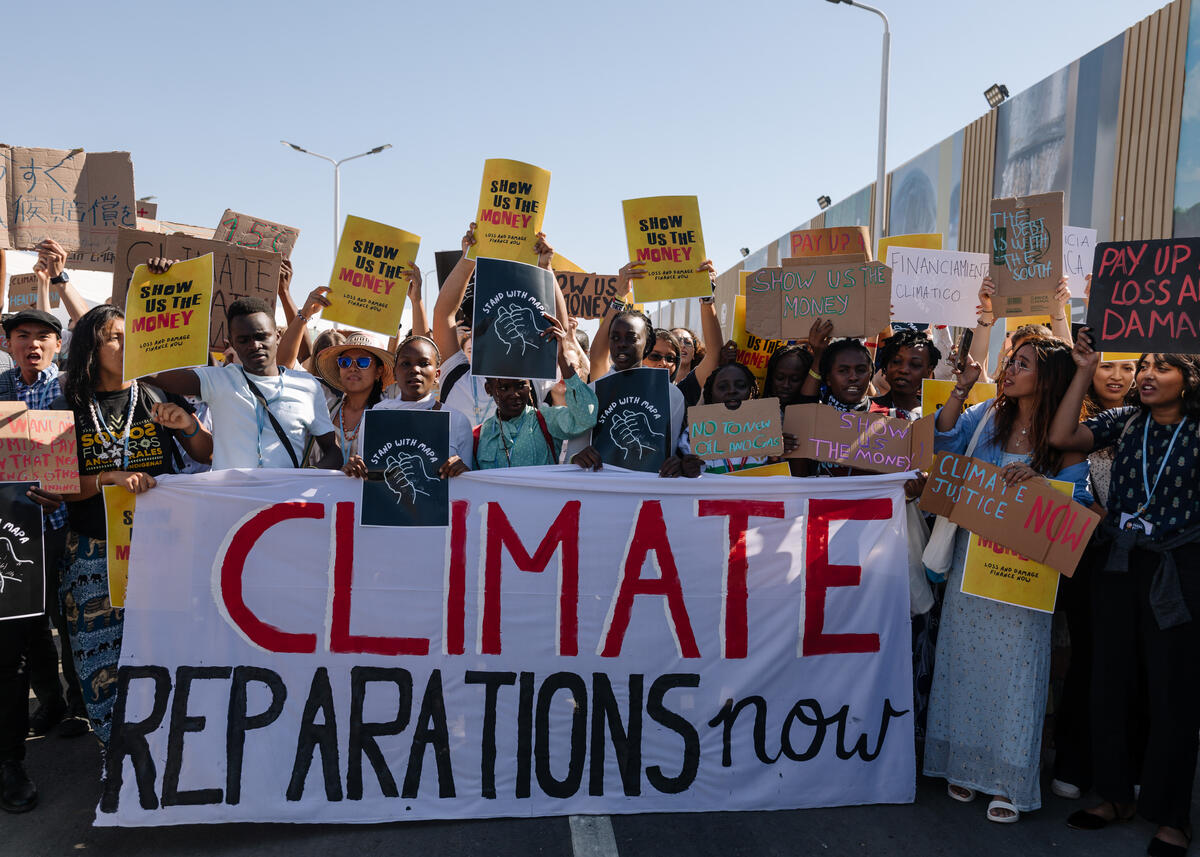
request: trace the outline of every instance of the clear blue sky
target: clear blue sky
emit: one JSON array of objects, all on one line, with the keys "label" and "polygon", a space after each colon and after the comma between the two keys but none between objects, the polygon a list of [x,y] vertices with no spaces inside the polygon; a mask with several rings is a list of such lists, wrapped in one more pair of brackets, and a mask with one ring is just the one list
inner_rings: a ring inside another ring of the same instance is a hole
[{"label": "clear blue sky", "polygon": [[[332,260],[332,167],[282,147],[281,138],[338,158],[389,142],[395,148],[342,167],[342,211],[391,224],[422,235],[421,265],[431,271],[434,250],[453,249],[475,210],[484,158],[509,156],[553,171],[545,228],[555,248],[587,269],[613,273],[626,259],[620,200],[663,193],[698,195],[708,253],[721,271],[738,261],[738,247],[757,248],[815,213],[818,194],[840,199],[874,179],[881,27],[874,14],[821,0],[534,2],[483,3],[219,2],[202,3],[67,3],[45,12],[21,3],[5,15],[15,48],[1,139],[13,145],[132,151],[137,194],[158,196],[159,218],[212,227],[226,207],[296,226],[303,232],[294,255],[297,297],[327,280]],[[1157,9],[1162,0],[877,0],[891,18],[893,34],[888,166],[889,170],[986,112],[983,89],[999,81],[1016,94]]]}]

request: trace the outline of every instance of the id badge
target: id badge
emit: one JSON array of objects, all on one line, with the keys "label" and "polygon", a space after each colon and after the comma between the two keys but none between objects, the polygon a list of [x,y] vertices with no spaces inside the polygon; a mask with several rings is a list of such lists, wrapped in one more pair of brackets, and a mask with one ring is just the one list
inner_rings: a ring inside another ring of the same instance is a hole
[{"label": "id badge", "polygon": [[1153,525],[1146,521],[1128,513],[1122,513],[1119,520],[1119,528],[1123,530],[1136,529],[1141,529],[1148,535],[1152,533]]}]

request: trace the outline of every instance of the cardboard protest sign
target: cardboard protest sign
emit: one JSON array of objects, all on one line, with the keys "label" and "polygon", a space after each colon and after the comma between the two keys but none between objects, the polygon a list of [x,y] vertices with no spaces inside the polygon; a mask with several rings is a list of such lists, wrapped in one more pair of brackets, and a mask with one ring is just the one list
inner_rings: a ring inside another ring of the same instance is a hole
[{"label": "cardboard protest sign", "polygon": [[911,234],[882,237],[877,242],[877,249],[876,258],[886,261],[889,248],[894,246],[918,249],[943,250],[943,235],[939,233],[916,233]]},{"label": "cardboard protest sign", "polygon": [[214,233],[215,240],[223,241],[242,247],[267,250],[280,253],[284,259],[288,259],[298,239],[299,229],[226,209],[222,216]]},{"label": "cardboard protest sign", "polygon": [[896,321],[935,323],[972,328],[976,323],[977,292],[982,281],[988,274],[989,258],[987,254],[909,248],[892,246],[887,249],[886,262],[891,271],[891,290],[892,319]]},{"label": "cardboard protest sign", "polygon": [[796,437],[799,446],[785,458],[804,458],[833,463],[867,471],[885,473],[928,469],[933,459],[933,416],[927,416],[915,421],[890,417],[883,413],[847,412],[822,404],[789,405],[784,412],[784,431]]},{"label": "cardboard protest sign", "polygon": [[74,415],[72,411],[29,410],[23,402],[0,402],[0,481],[38,481],[48,491],[63,494],[79,493],[79,476]]},{"label": "cardboard protest sign", "polygon": [[785,344],[781,341],[772,339],[764,339],[746,330],[745,320],[746,310],[746,297],[740,294],[735,297],[734,319],[732,337],[738,348],[737,362],[748,367],[754,374],[760,389],[765,381],[767,364],[772,354],[781,346]]},{"label": "cardboard protest sign", "polygon": [[1200,238],[1175,238],[1157,240],[1103,243],[1096,246],[1090,298],[1087,310],[1087,324],[1092,330],[1093,347],[1099,351],[1200,353]]},{"label": "cardboard protest sign", "polygon": [[0,482],[0,621],[37,616],[45,612],[45,582],[43,540],[43,515],[40,506],[27,496],[27,491],[40,485],[36,481]]},{"label": "cardboard protest sign", "polygon": [[791,476],[790,465],[786,462],[778,462],[771,464],[767,464],[731,471],[723,475],[739,476],[746,477]]},{"label": "cardboard protest sign", "polygon": [[[16,274],[9,277],[8,290],[8,307],[7,311],[13,313],[28,309],[36,308],[37,300],[38,278],[35,273]],[[50,303],[52,308],[59,308],[61,301],[59,286],[50,283],[49,288]]]},{"label": "cardboard protest sign", "polygon": [[598,400],[598,418],[591,434],[591,443],[604,463],[639,471],[657,473],[666,457],[672,438],[673,428],[670,423],[669,373],[665,370],[641,367],[621,372],[615,372],[596,381],[595,389]]},{"label": "cardboard protest sign", "polygon": [[132,161],[128,152],[85,153],[82,149],[65,150],[0,146],[0,185],[4,198],[0,214],[0,247],[34,249],[41,240],[49,238],[57,241],[69,253],[68,268],[108,271],[112,269],[118,228],[134,228],[136,224]]},{"label": "cardboard protest sign", "polygon": [[468,258],[487,257],[536,264],[538,260],[534,247],[537,233],[541,231],[551,175],[550,171],[522,162],[504,159],[489,159],[485,161],[475,232],[476,243],[467,251]]},{"label": "cardboard protest sign", "polygon": [[868,229],[865,225],[798,230],[791,232],[789,238],[790,258],[805,258],[851,254],[856,256],[860,253],[865,261],[872,261],[871,243]]},{"label": "cardboard protest sign", "polygon": [[891,294],[891,270],[883,263],[842,261],[830,264],[819,258],[773,268],[762,268],[752,273],[747,281],[746,308],[746,328],[761,337],[782,340],[806,339],[813,323],[818,317],[833,322],[835,337],[860,337],[873,336],[888,325]]},{"label": "cardboard protest sign", "polygon": [[109,599],[112,607],[123,608],[128,584],[129,557],[132,538],[132,529],[137,495],[122,486],[102,486],[105,515],[107,573],[109,584]]},{"label": "cardboard protest sign", "polygon": [[366,411],[363,415],[363,457],[370,475],[363,481],[359,524],[363,526],[400,527],[446,527],[449,522],[448,480],[440,478],[437,470],[449,459],[449,411],[387,409]]},{"label": "cardboard protest sign", "polygon": [[179,234],[168,235],[151,232],[121,229],[118,234],[116,257],[113,270],[113,302],[119,306],[125,306],[128,283],[136,267],[155,257],[184,260],[211,253],[213,257],[213,283],[209,335],[209,345],[212,350],[223,350],[227,339],[226,314],[228,305],[240,298],[249,297],[262,299],[274,310],[278,291],[281,257],[278,253],[241,247],[221,241],[210,240]]},{"label": "cardboard protest sign", "polygon": [[557,377],[558,340],[542,335],[550,325],[543,314],[555,315],[554,278],[549,270],[519,262],[480,258],[476,264],[473,309],[473,331],[471,353],[471,374],[481,377],[553,380]]},{"label": "cardboard protest sign", "polygon": [[1019,198],[992,199],[990,205],[991,275],[997,290],[992,302],[996,316],[1023,315],[1053,312],[1053,294],[1063,270],[1063,193],[1059,191]]},{"label": "cardboard protest sign", "polygon": [[1041,325],[1049,328],[1051,324],[1051,318],[1047,315],[1032,315],[1028,316],[1010,316],[1005,318],[1005,329],[1006,333],[1011,333],[1026,325]]},{"label": "cardboard protest sign", "polygon": [[206,255],[175,263],[164,274],[152,274],[146,265],[139,265],[133,272],[125,306],[125,345],[123,355],[123,373],[125,382],[166,370],[206,365],[208,358],[208,338],[213,291],[213,254]]},{"label": "cardboard protest sign", "polygon": [[920,501],[920,508],[929,513],[942,515],[958,525],[1068,576],[1072,575],[1100,518],[1095,513],[1068,497],[1064,497],[1042,480],[1030,480],[1014,486],[1006,485],[1000,475],[1000,468],[981,460],[949,453],[938,453]]},{"label": "cardboard protest sign", "polygon": [[[1060,574],[1050,567],[1032,560],[987,538],[971,533],[965,560],[964,571],[960,588],[963,593],[1053,614],[1057,593]],[[1070,482],[1049,479],[1049,484],[1060,493],[1068,497],[1072,495],[1073,487]]]},{"label": "cardboard protest sign", "polygon": [[723,404],[702,405],[689,408],[687,414],[690,442],[693,453],[706,460],[760,456],[777,456],[783,453],[781,412],[778,398],[745,400],[734,410]]},{"label": "cardboard protest sign", "polygon": [[400,229],[348,214],[345,221],[329,282],[329,306],[322,313],[322,319],[358,329],[372,331],[388,336],[395,335],[400,325],[408,289],[408,281],[403,274],[418,254],[420,237]]},{"label": "cardboard protest sign", "polygon": [[1067,278],[1072,298],[1085,298],[1086,276],[1091,273],[1095,246],[1097,242],[1097,230],[1088,228],[1063,226],[1063,270]]},{"label": "cardboard protest sign", "polygon": [[601,275],[559,270],[555,267],[554,274],[566,301],[568,314],[575,318],[598,319],[603,318],[607,308],[616,295],[617,275]]},{"label": "cardboard protest sign", "polygon": [[643,303],[693,297],[708,297],[713,291],[708,273],[697,270],[706,259],[697,196],[665,196],[623,200],[622,205],[630,261],[645,262],[646,277],[635,281],[634,292],[638,301]]},{"label": "cardboard protest sign", "polygon": [[[949,400],[951,391],[955,388],[957,382],[950,380],[927,379],[922,379],[922,391],[921,398],[922,414],[926,416],[934,415]],[[997,387],[995,383],[985,382],[976,382],[968,393],[966,400],[967,407],[995,398],[997,394]]]}]

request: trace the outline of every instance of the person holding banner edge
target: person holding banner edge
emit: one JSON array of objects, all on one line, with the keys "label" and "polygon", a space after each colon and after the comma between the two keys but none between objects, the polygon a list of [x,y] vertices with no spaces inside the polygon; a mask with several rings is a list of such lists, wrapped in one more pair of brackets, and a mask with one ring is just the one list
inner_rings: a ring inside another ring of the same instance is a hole
[{"label": "person holding banner edge", "polygon": [[[1074,414],[1092,384],[1101,355],[1092,348],[1091,329],[1082,330],[1073,349],[1076,373],[1051,425],[1050,442],[1059,448],[1083,453],[1115,444],[1106,516],[1100,527],[1113,540],[1103,572],[1092,576],[1094,670],[1092,691],[1093,787],[1104,802],[1069,816],[1068,826],[1092,831],[1139,814],[1159,826],[1146,852],[1157,857],[1184,855],[1192,837],[1190,815],[1200,729],[1200,579],[1195,572],[1200,558],[1200,354],[1143,354],[1136,377],[1139,405],[1109,410],[1081,424]],[[1133,770],[1132,702],[1143,679],[1148,690],[1149,720],[1143,769]]]},{"label": "person holding banner edge", "polygon": [[[954,548],[942,611],[927,721],[924,774],[947,779],[949,797],[962,802],[971,802],[979,791],[990,795],[986,818],[997,823],[1014,823],[1022,812],[1040,808],[1040,759],[1043,716],[1049,681],[1052,615],[962,593],[961,589],[970,532],[960,527],[954,537]],[[1087,506],[1092,502],[1087,487],[1088,463],[1080,452],[1063,452],[1051,447],[1048,438],[1056,403],[1062,400],[1070,383],[1071,359],[1069,348],[1055,338],[1031,337],[1016,351],[1001,383],[1000,396],[962,411],[962,406],[983,369],[969,354],[948,401],[936,414],[935,451],[969,455],[1000,467],[1006,484],[1013,485],[1045,475],[1073,483],[1073,498]]]},{"label": "person holding banner edge", "polygon": [[178,471],[182,465],[176,454],[176,438],[195,461],[211,460],[213,440],[181,398],[172,400],[147,382],[123,381],[124,315],[120,308],[104,303],[86,312],[78,322],[64,374],[63,394],[54,407],[74,411],[79,462],[80,492],[65,497],[71,518],[62,579],[58,592],[93,731],[104,744],[109,738],[124,615],[110,604],[106,550],[107,529],[102,490],[105,485],[121,486],[136,495],[155,487],[155,476]]}]

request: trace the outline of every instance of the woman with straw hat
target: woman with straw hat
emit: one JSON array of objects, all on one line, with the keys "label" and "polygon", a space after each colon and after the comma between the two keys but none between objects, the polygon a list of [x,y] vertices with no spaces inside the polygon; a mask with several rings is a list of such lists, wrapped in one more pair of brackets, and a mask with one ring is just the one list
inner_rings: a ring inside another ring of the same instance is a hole
[{"label": "woman with straw hat", "polygon": [[341,397],[331,409],[331,417],[344,459],[348,461],[351,455],[361,455],[363,414],[382,399],[382,392],[393,380],[394,357],[385,350],[375,346],[368,335],[354,332],[343,343],[323,349],[317,359],[317,372],[324,381],[342,393]]}]

